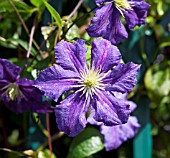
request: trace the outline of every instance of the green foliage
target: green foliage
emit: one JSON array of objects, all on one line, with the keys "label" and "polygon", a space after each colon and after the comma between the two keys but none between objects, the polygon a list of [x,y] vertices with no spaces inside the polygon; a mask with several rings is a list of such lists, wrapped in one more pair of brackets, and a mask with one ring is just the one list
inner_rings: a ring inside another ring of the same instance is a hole
[{"label": "green foliage", "polygon": [[[22,18],[25,20],[32,15],[33,12],[35,12],[35,9],[32,7],[31,7],[27,4],[21,0],[19,1],[15,0],[11,1],[13,2],[19,13],[21,13]],[[8,1],[0,1],[0,12],[3,16],[8,18],[9,19],[14,22],[16,22],[20,21],[13,17],[16,17],[16,14],[13,8],[13,6],[12,8]]]},{"label": "green foliage", "polygon": [[46,149],[41,151],[40,151],[37,156],[36,158],[57,158],[56,157],[53,152],[51,157],[50,156],[50,150]]},{"label": "green foliage", "polygon": [[47,0],[41,0],[47,8],[51,15],[55,20],[57,25],[60,29],[61,31],[62,27],[62,23],[61,18],[57,11],[47,2],[45,1]]},{"label": "green foliage", "polygon": [[165,14],[168,9],[170,2],[169,0],[163,0],[165,1],[159,0],[147,0],[147,1],[151,6],[150,11],[150,15],[154,17],[155,18],[159,18]]},{"label": "green foliage", "polygon": [[30,1],[34,6],[38,8],[42,6],[41,5],[44,3],[40,0],[36,1],[38,0],[30,0]]},{"label": "green foliage", "polygon": [[[71,28],[71,30],[70,28],[66,35],[66,39],[70,41],[77,38],[80,38],[79,28],[75,25],[74,24]],[[68,28],[71,24],[68,24],[70,25],[67,25]]]},{"label": "green foliage", "polygon": [[69,150],[69,152],[67,158],[84,158],[93,154],[96,153],[104,148],[104,146],[102,142],[102,137],[100,133],[97,129],[90,127],[87,128],[77,136],[74,138]]},{"label": "green foliage", "polygon": [[163,63],[151,66],[147,71],[145,77],[145,84],[148,94],[148,95],[152,101],[159,105],[163,98],[169,95],[170,95],[170,61],[165,61]]}]

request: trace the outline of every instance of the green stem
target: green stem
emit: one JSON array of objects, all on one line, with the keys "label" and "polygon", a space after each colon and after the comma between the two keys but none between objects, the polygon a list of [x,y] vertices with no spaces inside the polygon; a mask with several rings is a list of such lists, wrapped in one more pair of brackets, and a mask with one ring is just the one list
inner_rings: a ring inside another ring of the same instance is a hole
[{"label": "green stem", "polygon": [[150,65],[149,61],[148,61],[146,53],[144,49],[144,41],[140,32],[140,38],[139,42],[140,46],[140,50],[141,56],[145,63],[148,68]]}]

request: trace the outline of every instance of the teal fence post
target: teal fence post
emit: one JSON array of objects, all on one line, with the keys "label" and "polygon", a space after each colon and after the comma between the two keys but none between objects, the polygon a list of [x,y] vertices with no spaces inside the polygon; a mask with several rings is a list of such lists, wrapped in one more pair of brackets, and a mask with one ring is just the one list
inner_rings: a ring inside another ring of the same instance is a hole
[{"label": "teal fence post", "polygon": [[137,116],[139,121],[141,125],[140,131],[139,132],[136,136],[133,142],[133,158],[152,158],[152,141],[151,128],[150,117],[149,100],[146,98],[141,98],[139,104],[138,102],[138,107],[136,111],[135,110],[135,115]]}]

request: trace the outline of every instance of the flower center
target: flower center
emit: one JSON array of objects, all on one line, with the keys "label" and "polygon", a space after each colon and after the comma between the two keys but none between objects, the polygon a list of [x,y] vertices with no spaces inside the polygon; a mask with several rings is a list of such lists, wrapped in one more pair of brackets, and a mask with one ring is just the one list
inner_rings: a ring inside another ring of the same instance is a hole
[{"label": "flower center", "polygon": [[82,95],[85,94],[87,99],[89,93],[92,98],[94,94],[98,95],[97,91],[98,92],[100,90],[104,90],[106,86],[107,85],[102,82],[105,77],[108,74],[106,73],[101,73],[101,71],[100,70],[96,70],[93,68],[89,69],[91,70],[85,70],[85,71],[80,73],[80,79],[78,79],[78,83],[77,87],[79,87],[79,89],[75,92],[79,92],[81,91],[83,92]]},{"label": "flower center", "polygon": [[134,3],[127,0],[115,0],[114,3],[115,3],[115,7],[119,10],[122,15],[123,15],[123,11],[132,10],[132,7],[131,7],[133,4]]},{"label": "flower center", "polygon": [[19,88],[19,87],[16,83],[12,83],[2,88],[1,90],[5,90],[5,95],[7,95],[7,99],[8,98],[13,101],[20,95],[22,98],[23,95]]},{"label": "flower center", "polygon": [[93,88],[91,87],[96,88],[99,84],[98,78],[99,79],[100,78],[100,74],[97,72],[93,70],[89,70],[88,72],[83,74],[82,72],[82,78],[83,76],[85,86],[89,88]]}]

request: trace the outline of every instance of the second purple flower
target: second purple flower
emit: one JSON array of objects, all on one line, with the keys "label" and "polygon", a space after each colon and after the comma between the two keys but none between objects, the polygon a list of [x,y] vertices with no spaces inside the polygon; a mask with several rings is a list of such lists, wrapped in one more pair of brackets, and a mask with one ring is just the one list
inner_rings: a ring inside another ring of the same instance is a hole
[{"label": "second purple flower", "polygon": [[70,95],[61,102],[55,108],[56,121],[58,125],[59,130],[64,132],[70,136],[74,136],[81,132],[85,127],[87,123],[86,114],[91,106],[95,110],[94,119],[99,122],[103,122],[105,125],[110,126],[122,124],[127,122],[130,112],[130,105],[125,101],[112,95],[112,92],[117,92],[126,93],[132,90],[136,82],[136,77],[138,73],[140,66],[131,62],[126,64],[120,63],[121,55],[117,47],[112,45],[109,41],[102,39],[98,39],[92,42],[91,57],[91,65],[92,66],[88,67],[86,61],[86,53],[87,49],[83,40],[79,39],[75,43],[71,43],[64,41],[59,42],[55,48],[56,65],[41,71],[36,81],[36,87],[40,89],[46,96],[53,99],[57,101],[60,96],[66,92],[70,91]]},{"label": "second purple flower", "polygon": [[[94,11],[95,16],[92,19],[91,24],[88,28],[87,30],[88,34],[92,37],[97,37],[101,36],[106,39],[112,42],[112,44],[117,44],[123,39],[128,37],[128,35],[125,28],[120,19],[121,14],[124,17],[129,29],[132,30],[135,26],[139,26],[143,24],[145,24],[146,21],[147,11],[150,6],[149,4],[141,0],[96,0],[96,4],[100,6]],[[101,3],[105,3],[106,2],[108,3],[100,5]]]}]

